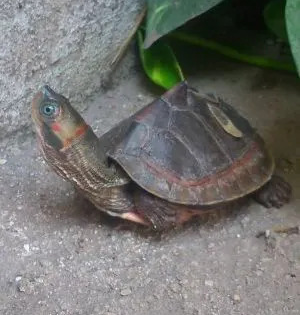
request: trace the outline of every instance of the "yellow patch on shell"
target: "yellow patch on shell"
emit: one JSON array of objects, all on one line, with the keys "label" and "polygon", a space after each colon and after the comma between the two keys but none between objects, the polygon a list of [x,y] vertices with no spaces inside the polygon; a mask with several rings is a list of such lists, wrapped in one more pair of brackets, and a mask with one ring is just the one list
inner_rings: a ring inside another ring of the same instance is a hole
[{"label": "yellow patch on shell", "polygon": [[225,131],[234,137],[239,138],[243,137],[243,133],[237,128],[229,118],[221,109],[216,106],[209,103],[207,103],[209,109],[211,113]]}]

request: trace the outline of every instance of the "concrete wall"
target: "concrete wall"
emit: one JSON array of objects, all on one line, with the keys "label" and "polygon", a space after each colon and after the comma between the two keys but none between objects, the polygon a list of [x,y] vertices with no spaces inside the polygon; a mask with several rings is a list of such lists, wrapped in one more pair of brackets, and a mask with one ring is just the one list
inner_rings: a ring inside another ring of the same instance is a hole
[{"label": "concrete wall", "polygon": [[61,91],[75,101],[75,105],[98,89],[109,71],[108,65],[122,41],[126,37],[143,5],[143,0],[18,0],[1,1],[0,10],[0,140],[6,137],[10,134],[31,124],[30,115],[30,103],[33,95],[40,86],[47,83]]}]

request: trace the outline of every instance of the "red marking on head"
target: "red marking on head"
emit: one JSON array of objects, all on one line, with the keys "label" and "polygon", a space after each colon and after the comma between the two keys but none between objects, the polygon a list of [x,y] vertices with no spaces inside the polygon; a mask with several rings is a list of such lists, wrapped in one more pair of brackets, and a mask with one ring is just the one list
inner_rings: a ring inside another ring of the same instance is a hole
[{"label": "red marking on head", "polygon": [[84,124],[82,125],[76,129],[75,133],[75,137],[78,137],[84,134],[85,134],[86,130],[87,132],[88,126],[87,124]]},{"label": "red marking on head", "polygon": [[61,128],[60,124],[56,122],[57,123],[53,123],[51,127],[54,132],[60,132]]},{"label": "red marking on head", "polygon": [[90,127],[86,124],[82,124],[77,128],[76,129],[73,135],[65,140],[64,143],[63,148],[67,147],[72,144],[73,141],[78,138],[84,135],[88,129]]}]

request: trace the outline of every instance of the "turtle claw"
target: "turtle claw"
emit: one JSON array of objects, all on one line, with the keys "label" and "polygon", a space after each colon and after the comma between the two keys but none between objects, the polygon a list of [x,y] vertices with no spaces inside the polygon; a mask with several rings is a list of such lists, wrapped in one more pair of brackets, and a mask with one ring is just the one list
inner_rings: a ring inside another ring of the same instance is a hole
[{"label": "turtle claw", "polygon": [[267,208],[275,207],[276,208],[280,208],[285,204],[289,202],[291,196],[292,190],[291,185],[279,176],[273,175],[270,181],[255,193],[254,198],[255,200]]},{"label": "turtle claw", "polygon": [[149,221],[148,223],[143,217],[138,214],[134,212],[127,212],[122,214],[119,216],[123,219],[137,223],[147,226],[149,225]]}]

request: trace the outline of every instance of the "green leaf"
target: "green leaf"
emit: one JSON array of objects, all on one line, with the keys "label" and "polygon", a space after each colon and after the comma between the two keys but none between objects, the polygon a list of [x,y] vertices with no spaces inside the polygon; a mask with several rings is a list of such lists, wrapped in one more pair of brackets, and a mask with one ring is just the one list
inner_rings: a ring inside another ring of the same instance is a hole
[{"label": "green leaf", "polygon": [[[264,19],[267,26],[274,34],[283,40],[287,42],[288,42],[288,38],[287,33],[285,21],[285,12],[286,0],[271,0],[266,6],[263,13],[264,15]],[[300,15],[299,18],[300,20]]]},{"label": "green leaf", "polygon": [[155,42],[149,49],[144,49],[143,44],[143,34],[140,29],[137,34],[138,38],[138,43],[140,56],[144,70],[149,78],[155,83],[164,88],[169,89],[178,83],[184,80],[184,76],[176,58],[171,48],[167,44],[162,41]]},{"label": "green leaf", "polygon": [[298,71],[298,75],[300,76],[300,0],[287,0],[285,13],[286,17],[286,22],[289,41],[294,60]]},{"label": "green leaf", "polygon": [[191,19],[207,11],[219,3],[224,0],[147,0],[147,9],[146,36],[144,44],[144,48],[148,48],[158,39],[164,35],[172,31],[185,23]]}]

